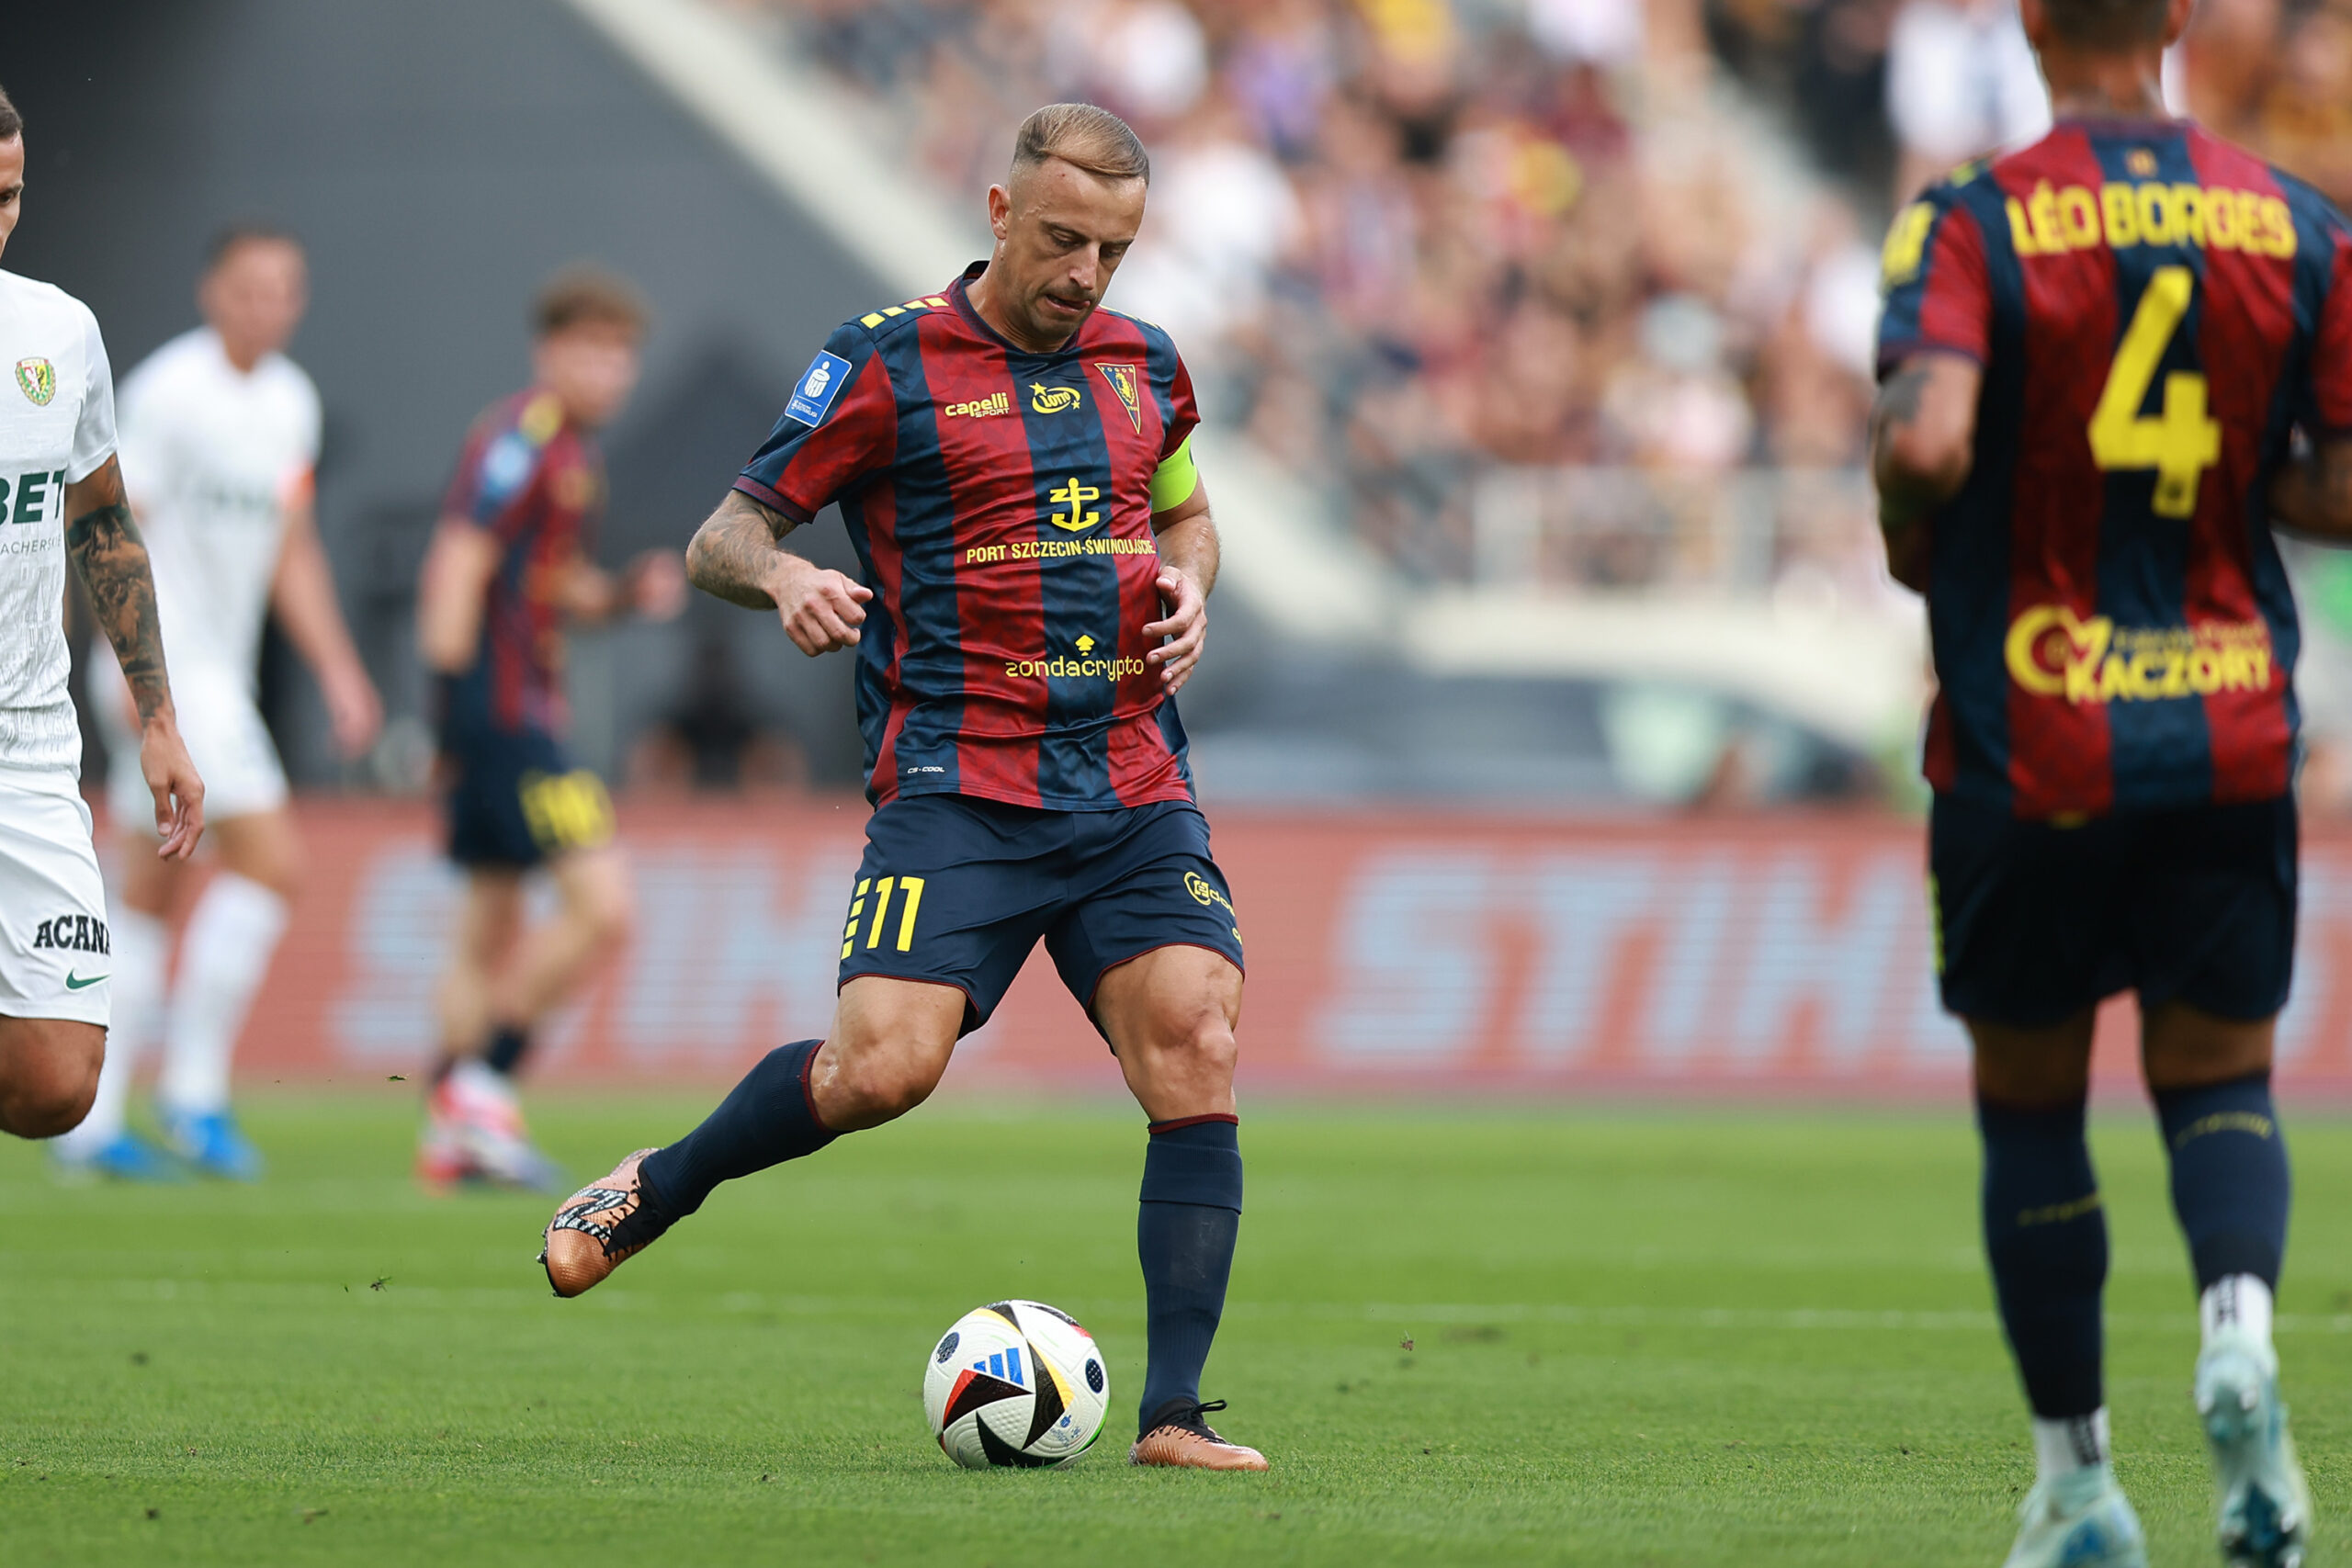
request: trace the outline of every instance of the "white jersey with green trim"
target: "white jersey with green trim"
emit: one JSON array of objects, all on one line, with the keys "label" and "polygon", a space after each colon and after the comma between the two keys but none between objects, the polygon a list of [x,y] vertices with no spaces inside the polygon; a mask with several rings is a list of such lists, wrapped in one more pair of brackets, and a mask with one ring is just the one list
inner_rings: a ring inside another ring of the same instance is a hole
[{"label": "white jersey with green trim", "polygon": [[0,270],[0,365],[9,379],[0,387],[0,766],[78,771],[82,739],[68,690],[70,658],[62,624],[66,569],[64,488],[96,472],[115,452],[116,437],[111,375],[98,324],[85,305],[52,286]]}]

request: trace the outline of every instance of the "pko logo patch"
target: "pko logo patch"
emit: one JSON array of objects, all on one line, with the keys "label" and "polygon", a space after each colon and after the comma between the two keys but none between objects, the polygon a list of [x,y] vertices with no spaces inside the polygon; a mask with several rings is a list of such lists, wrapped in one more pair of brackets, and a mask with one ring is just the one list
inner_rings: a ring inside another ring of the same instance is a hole
[{"label": "pko logo patch", "polygon": [[110,935],[105,920],[84,914],[59,915],[41,921],[37,928],[32,946],[36,950],[62,950],[104,954],[110,954]]},{"label": "pko logo patch", "polygon": [[813,427],[822,423],[850,372],[849,362],[830,353],[820,351],[797,385],[786,407],[787,415]]}]

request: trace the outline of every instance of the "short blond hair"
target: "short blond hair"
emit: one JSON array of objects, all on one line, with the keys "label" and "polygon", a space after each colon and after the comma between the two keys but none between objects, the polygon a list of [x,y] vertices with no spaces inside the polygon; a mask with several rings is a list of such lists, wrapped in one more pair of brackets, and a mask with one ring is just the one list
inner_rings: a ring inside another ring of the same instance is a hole
[{"label": "short blond hair", "polygon": [[1149,158],[1138,136],[1124,119],[1108,110],[1085,103],[1057,103],[1037,109],[1023,121],[1016,134],[1011,174],[1015,179],[1052,160],[1060,160],[1101,179],[1114,181],[1140,179],[1148,184],[1150,173]]}]

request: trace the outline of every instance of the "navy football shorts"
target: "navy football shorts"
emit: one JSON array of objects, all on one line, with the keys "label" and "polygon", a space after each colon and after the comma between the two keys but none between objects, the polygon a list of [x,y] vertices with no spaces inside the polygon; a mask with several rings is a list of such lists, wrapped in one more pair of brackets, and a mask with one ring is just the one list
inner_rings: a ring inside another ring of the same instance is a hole
[{"label": "navy football shorts", "polygon": [[2257,1021],[2279,1011],[2289,996],[2297,915],[2297,812],[2292,795],[2262,802],[2111,814],[2071,826],[2017,820],[1999,808],[1939,795],[1930,822],[1930,895],[1944,1006],[1962,1017],[2022,1028],[2052,1025],[2123,989],[2136,990],[2143,1009],[2177,999],[2225,1019]]},{"label": "navy football shorts", "polygon": [[595,773],[574,765],[560,741],[542,730],[501,731],[486,727],[452,727],[443,739],[442,765],[447,773],[445,805],[449,858],[462,866],[527,870],[569,851],[599,847],[613,839],[614,820],[609,796]]},{"label": "navy football shorts", "polygon": [[1244,964],[1237,918],[1224,877],[1212,859],[1207,823],[1191,802],[1170,802],[1101,811],[1046,810],[940,793],[894,800],[873,813],[844,931],[839,981],[872,975],[951,985],[967,995],[965,1033],[987,1021],[1041,937],[1066,987],[1089,1010],[1101,977],[1112,967],[1160,947],[1200,946]]}]

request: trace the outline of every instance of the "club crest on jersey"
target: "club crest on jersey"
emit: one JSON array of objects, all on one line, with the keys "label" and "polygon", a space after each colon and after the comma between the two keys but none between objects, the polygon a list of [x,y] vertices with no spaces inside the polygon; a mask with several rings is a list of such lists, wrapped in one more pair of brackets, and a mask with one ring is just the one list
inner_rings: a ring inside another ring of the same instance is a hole
[{"label": "club crest on jersey", "polygon": [[20,359],[15,366],[17,381],[24,395],[37,406],[46,406],[51,402],[56,389],[56,378],[53,365],[48,358],[36,356]]},{"label": "club crest on jersey", "polygon": [[820,351],[797,386],[786,410],[787,415],[813,427],[822,423],[850,374],[849,362],[829,352]]},{"label": "club crest on jersey", "polygon": [[1140,367],[1131,363],[1099,363],[1096,367],[1125,411],[1135,430],[1140,434]]},{"label": "club crest on jersey", "polygon": [[1080,407],[1082,400],[1081,394],[1076,388],[1050,387],[1041,383],[1033,383],[1031,407],[1039,414],[1052,414]]}]

